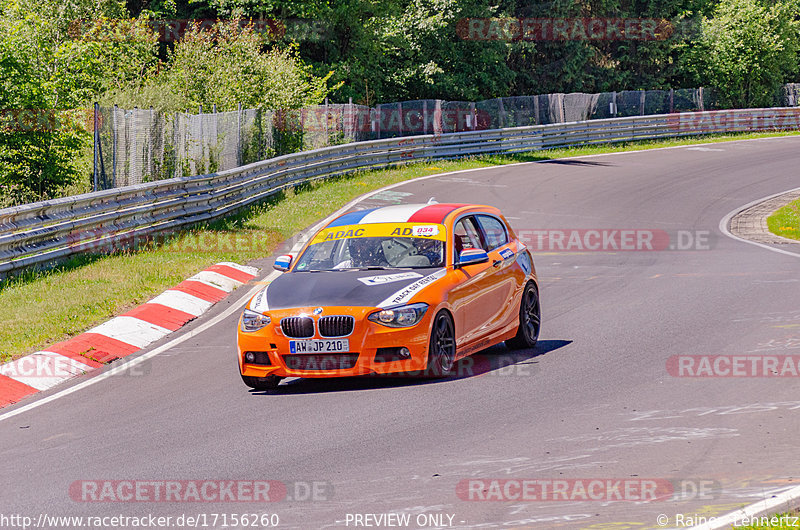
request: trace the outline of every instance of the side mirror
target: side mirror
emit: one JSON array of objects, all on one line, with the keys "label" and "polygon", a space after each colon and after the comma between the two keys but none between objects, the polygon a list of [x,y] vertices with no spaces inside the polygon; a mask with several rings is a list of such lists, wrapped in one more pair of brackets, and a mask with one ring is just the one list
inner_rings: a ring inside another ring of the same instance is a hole
[{"label": "side mirror", "polygon": [[287,254],[285,255],[281,255],[276,258],[273,267],[276,270],[284,272],[288,270],[291,264],[293,259],[292,255]]},{"label": "side mirror", "polygon": [[473,249],[467,249],[462,251],[459,256],[459,260],[456,266],[464,266],[488,262],[489,258],[487,252],[482,249],[475,248]]}]

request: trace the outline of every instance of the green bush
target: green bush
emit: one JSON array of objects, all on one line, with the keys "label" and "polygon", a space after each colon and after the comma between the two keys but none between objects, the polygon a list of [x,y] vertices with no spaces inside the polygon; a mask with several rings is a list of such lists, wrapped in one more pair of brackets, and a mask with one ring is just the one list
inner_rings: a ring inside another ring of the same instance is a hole
[{"label": "green bush", "polygon": [[741,108],[768,107],[777,104],[782,84],[798,72],[798,52],[800,48],[800,36],[796,16],[797,10],[794,4],[779,2],[768,5],[756,0],[722,0],[713,13],[713,17],[703,19],[701,34],[687,57],[687,68],[692,71],[699,84],[713,87],[720,106],[724,108]]}]

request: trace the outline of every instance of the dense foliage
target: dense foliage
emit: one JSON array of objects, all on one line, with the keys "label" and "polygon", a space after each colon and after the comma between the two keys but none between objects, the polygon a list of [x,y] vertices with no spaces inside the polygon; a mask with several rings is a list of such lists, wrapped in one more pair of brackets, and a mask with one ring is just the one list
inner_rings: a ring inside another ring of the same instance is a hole
[{"label": "dense foliage", "polygon": [[[774,105],[780,85],[798,80],[799,0],[552,0],[547,2],[451,0],[4,0],[0,8],[0,108],[5,109],[0,117],[0,206],[51,197],[75,180],[91,143],[89,113],[63,109],[90,109],[93,102],[174,110],[213,106],[226,111],[237,107],[296,108],[330,99],[365,104],[428,98],[466,101],[536,93],[678,88],[699,86],[712,87],[721,107]],[[30,116],[20,118],[21,108]]]}]

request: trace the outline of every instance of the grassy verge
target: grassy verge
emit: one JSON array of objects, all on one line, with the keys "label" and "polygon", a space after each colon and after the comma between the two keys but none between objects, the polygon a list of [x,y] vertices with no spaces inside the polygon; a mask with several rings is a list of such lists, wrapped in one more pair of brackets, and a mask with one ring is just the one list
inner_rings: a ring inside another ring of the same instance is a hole
[{"label": "grassy verge", "polygon": [[434,173],[548,159],[713,142],[784,135],[784,133],[732,135],[555,150],[514,156],[493,156],[415,164],[391,169],[359,173],[306,186],[280,194],[235,216],[179,234],[162,243],[137,250],[110,255],[78,257],[55,269],[45,272],[31,272],[0,283],[0,313],[4,316],[0,334],[0,363],[44,348],[48,345],[69,338],[113,316],[138,305],[211,264],[221,261],[245,262],[270,255],[278,244],[362,194],[386,185]]},{"label": "grassy verge", "polygon": [[800,240],[800,198],[779,209],[767,218],[768,229],[774,234],[791,239]]}]

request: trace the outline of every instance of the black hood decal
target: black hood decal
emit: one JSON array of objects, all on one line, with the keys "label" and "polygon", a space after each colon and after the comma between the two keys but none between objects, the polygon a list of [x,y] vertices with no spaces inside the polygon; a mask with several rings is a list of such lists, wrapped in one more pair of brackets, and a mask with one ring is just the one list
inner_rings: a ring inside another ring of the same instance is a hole
[{"label": "black hood decal", "polygon": [[434,280],[444,275],[444,268],[425,268],[410,270],[359,270],[308,272],[291,272],[283,274],[271,282],[258,302],[254,299],[253,306],[258,305],[255,309],[260,311],[301,307],[328,306],[379,307],[394,295],[433,275],[436,275],[421,284],[415,291]]}]

